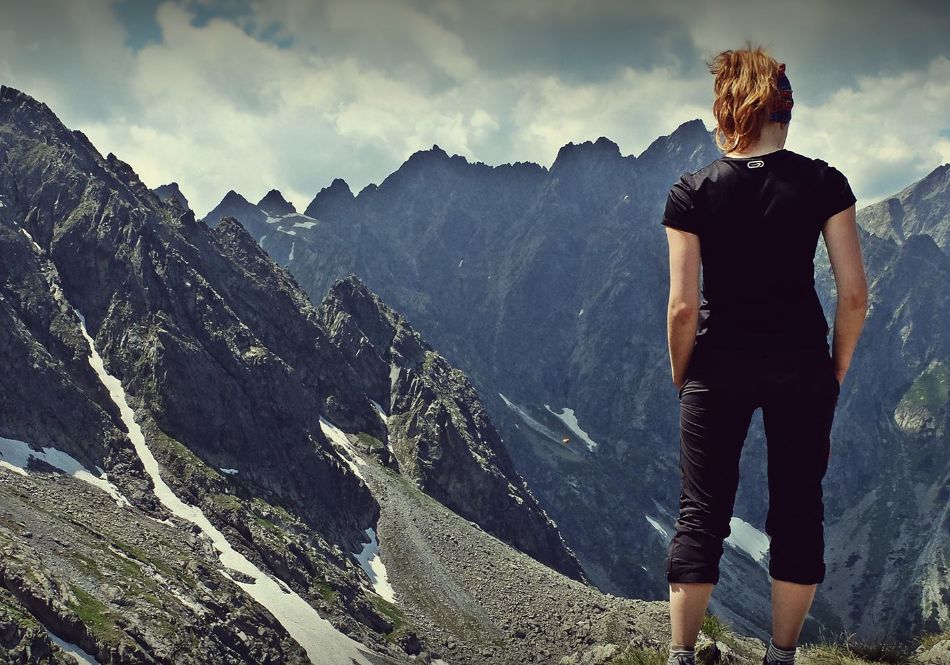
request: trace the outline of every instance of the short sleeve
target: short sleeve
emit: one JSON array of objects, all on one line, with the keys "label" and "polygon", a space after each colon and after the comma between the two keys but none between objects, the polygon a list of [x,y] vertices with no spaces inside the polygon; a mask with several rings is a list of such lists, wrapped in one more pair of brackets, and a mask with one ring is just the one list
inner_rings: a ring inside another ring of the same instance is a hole
[{"label": "short sleeve", "polygon": [[685,174],[670,188],[661,224],[670,227],[699,235],[698,222],[698,214],[694,200],[694,191],[686,179]]},{"label": "short sleeve", "polygon": [[828,166],[823,178],[821,209],[822,213],[821,220],[822,225],[830,217],[846,209],[856,202],[856,198],[845,175],[832,166]]}]

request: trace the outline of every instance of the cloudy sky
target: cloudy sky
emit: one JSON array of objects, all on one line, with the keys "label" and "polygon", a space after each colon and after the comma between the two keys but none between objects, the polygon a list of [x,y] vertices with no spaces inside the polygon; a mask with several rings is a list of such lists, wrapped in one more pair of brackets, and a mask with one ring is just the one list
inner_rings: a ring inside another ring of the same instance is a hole
[{"label": "cloudy sky", "polygon": [[682,122],[699,117],[711,130],[712,81],[703,60],[753,39],[786,63],[796,100],[787,148],[831,162],[848,176],[862,206],[892,194],[950,159],[950,3],[940,0],[769,3],[758,0],[668,0],[659,3],[624,0],[185,0],[0,0],[0,80],[47,103],[68,127],[83,130],[104,156],[110,150],[129,163],[150,187],[177,180],[199,216],[204,215],[232,188],[254,201],[275,186],[300,209],[335,177],[343,177],[355,192],[393,172],[411,153],[437,144],[450,153],[491,164],[530,160],[549,167],[561,145],[607,136],[626,154],[639,155],[657,136],[669,134]]}]

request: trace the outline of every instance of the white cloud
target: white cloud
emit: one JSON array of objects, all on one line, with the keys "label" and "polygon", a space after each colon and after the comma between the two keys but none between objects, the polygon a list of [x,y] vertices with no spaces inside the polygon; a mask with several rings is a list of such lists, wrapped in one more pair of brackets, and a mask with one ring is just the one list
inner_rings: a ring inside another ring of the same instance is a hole
[{"label": "white cloud", "polygon": [[[354,190],[383,179],[413,152],[438,144],[446,151],[491,164],[530,160],[549,167],[561,145],[605,136],[619,144],[622,154],[639,154],[652,140],[697,116],[713,128],[711,76],[664,56],[651,67],[604,61],[596,80],[513,67],[509,73],[480,67],[478,49],[486,46],[459,35],[472,7],[458,0],[438,0],[427,13],[408,1],[252,2],[252,13],[232,20],[217,17],[197,27],[189,4],[162,3],[155,16],[164,40],[131,52],[124,44],[126,34],[105,0],[50,13],[49,25],[18,3],[8,17],[15,30],[0,28],[0,76],[46,103],[71,127],[85,131],[104,155],[109,150],[131,164],[149,187],[176,180],[202,216],[232,187],[254,201],[275,186],[300,209],[335,177],[344,177]],[[950,103],[950,62],[938,56],[924,69],[912,67],[874,77],[857,76],[851,85],[819,95],[807,87],[804,73],[793,79],[797,98],[788,148],[827,159],[847,174],[862,203],[894,192],[950,159],[950,142],[939,133],[948,128],[945,111]],[[713,11],[712,6],[689,13],[673,2],[662,11],[664,21],[679,11],[700,50],[735,41],[737,33],[774,15]],[[531,20],[573,22],[585,5],[574,0],[486,4],[496,12],[506,12],[527,27]],[[610,17],[637,18],[647,10],[620,5],[610,7]],[[794,11],[781,26],[798,25],[806,18]],[[39,42],[39,57],[28,45]]]},{"label": "white cloud", "polygon": [[570,141],[579,142],[604,136],[619,144],[622,154],[639,154],[658,136],[668,134],[683,122],[699,117],[711,128],[714,121],[707,99],[711,94],[702,82],[678,78],[672,69],[662,66],[645,72],[625,66],[614,79],[597,83],[572,85],[554,77],[522,77],[516,86],[523,93],[511,112],[512,121],[518,129],[512,139],[511,153],[524,159],[550,166],[560,147]]},{"label": "white cloud", "polygon": [[937,139],[950,125],[946,110],[950,105],[950,58],[939,56],[931,61],[926,70],[907,71],[895,76],[860,76],[856,86],[839,90],[818,106],[795,103],[787,148],[826,159],[847,175],[858,198],[859,207],[884,198],[925,175],[941,164],[950,161],[950,142]]}]

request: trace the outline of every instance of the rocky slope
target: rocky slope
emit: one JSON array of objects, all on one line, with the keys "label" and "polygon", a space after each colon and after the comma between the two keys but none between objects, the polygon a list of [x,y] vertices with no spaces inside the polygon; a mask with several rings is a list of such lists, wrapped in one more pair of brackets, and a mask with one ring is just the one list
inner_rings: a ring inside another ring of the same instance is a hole
[{"label": "rocky slope", "polygon": [[921,180],[911,184],[894,195],[863,209],[861,219],[862,226],[879,237],[892,239],[901,244],[913,236],[922,234],[930,236],[945,254],[950,254],[950,163],[937,168]]},{"label": "rocky slope", "polygon": [[[0,92],[0,350],[5,370],[0,376],[0,586],[4,652],[62,662],[61,642],[101,662],[318,662],[400,663],[435,639],[420,616],[408,622],[389,588],[373,533],[382,514],[380,502],[331,438],[350,431],[357,440],[378,440],[380,459],[475,522],[534,557],[538,569],[562,570],[586,588],[576,559],[511,463],[471,383],[354,277],[336,284],[319,309],[234,218],[208,228],[173,195],[163,201],[143,185],[130,166],[111,153],[104,158],[81,132],[67,130],[45,104],[4,85]],[[507,547],[478,565],[502,566],[519,551]],[[391,434],[379,416],[380,407],[402,423]],[[400,367],[395,391],[391,390],[389,364]],[[263,202],[281,212],[280,202],[272,192]],[[398,548],[398,533],[381,545]],[[557,613],[554,601],[535,610]],[[373,334],[366,340],[347,336],[356,332]],[[413,579],[391,580],[406,589]],[[382,446],[394,450],[388,463]]]},{"label": "rocky slope", "polygon": [[375,449],[384,463],[393,462],[392,466],[441,503],[522,551],[534,553],[539,560],[570,577],[587,581],[578,563],[524,481],[516,471],[472,385],[462,371],[454,368],[417,334],[404,319],[373,294],[353,275],[333,285],[321,306],[320,318],[332,341],[363,377],[362,388],[378,409],[383,424],[371,431],[380,437]]},{"label": "rocky slope", "polygon": [[[293,273],[310,295],[322,295],[335,280],[351,272],[403,314],[452,363],[466,369],[514,464],[559,528],[591,580],[602,590],[643,598],[664,598],[663,558],[674,521],[678,495],[677,405],[669,377],[665,343],[666,243],[659,222],[668,187],[682,171],[698,169],[719,155],[710,134],[699,120],[687,122],[637,156],[626,156],[608,139],[563,146],[550,169],[523,162],[492,167],[447,154],[437,146],[415,153],[395,173],[355,194],[337,178],[307,205],[307,228],[283,222],[260,243]],[[834,433],[836,454],[828,474],[826,519],[834,566],[805,631],[815,637],[819,630],[856,630],[868,637],[901,634],[947,622],[945,489],[949,460],[938,452],[946,441],[946,310],[940,306],[948,290],[945,247],[946,165],[887,202],[862,210],[860,224],[875,305],[853,368],[843,387]],[[767,505],[764,431],[760,411],[754,417],[742,464],[743,480],[714,609],[744,630],[763,636],[768,629],[767,539],[762,532]],[[821,242],[815,277],[829,322],[833,322],[833,282]],[[859,539],[852,528],[870,515],[855,512],[873,490],[879,498],[874,527]],[[903,210],[899,235],[892,217],[881,217],[899,203]],[[855,555],[866,562],[855,569]]]}]

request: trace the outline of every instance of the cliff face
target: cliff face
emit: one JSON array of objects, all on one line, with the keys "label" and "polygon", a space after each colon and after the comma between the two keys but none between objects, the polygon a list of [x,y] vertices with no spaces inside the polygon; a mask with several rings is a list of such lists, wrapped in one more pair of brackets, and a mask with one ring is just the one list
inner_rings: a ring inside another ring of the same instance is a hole
[{"label": "cliff face", "polygon": [[[664,598],[663,558],[674,523],[678,497],[677,405],[669,380],[665,333],[667,247],[659,220],[669,187],[682,172],[699,168],[720,155],[701,121],[691,121],[655,141],[640,156],[624,156],[608,138],[563,147],[549,170],[530,162],[489,166],[448,155],[436,146],[416,153],[386,179],[354,195],[339,178],[316,195],[306,211],[315,224],[294,234],[270,233],[261,243],[314,296],[322,296],[336,279],[353,273],[406,317],[453,364],[466,370],[512,461],[599,588],[636,597]],[[874,306],[841,396],[834,431],[835,452],[827,480],[826,517],[833,566],[827,592],[822,590],[805,634],[817,637],[819,623],[832,630],[857,630],[869,638],[946,622],[945,577],[940,551],[946,530],[942,503],[948,460],[935,452],[946,438],[947,398],[942,374],[949,361],[945,318],[947,169],[945,165],[888,200],[860,211],[859,222]],[[768,630],[768,557],[759,551],[766,514],[765,441],[761,413],[755,413],[745,449],[732,534],[724,559],[724,579],[712,606],[739,628],[765,636]],[[819,243],[815,280],[829,323],[833,323],[834,284],[823,243]],[[870,518],[853,513],[874,492],[882,504],[866,537],[851,537],[854,524]],[[907,535],[899,538],[886,527],[906,522]],[[910,547],[930,554],[911,561]],[[868,616],[855,616],[853,606],[868,607]]]},{"label": "cliff face", "polygon": [[381,445],[373,448],[384,462],[389,462],[433,498],[506,542],[575,579],[586,580],[580,566],[520,475],[516,471],[477,393],[463,372],[453,367],[415,332],[406,320],[369,291],[354,275],[334,283],[321,306],[320,318],[334,343],[363,376],[362,388],[373,401],[385,426],[373,429],[381,438]]},{"label": "cliff face", "polygon": [[[288,272],[276,264],[234,217],[210,227],[198,221],[174,194],[163,199],[144,186],[131,167],[111,153],[103,158],[82,133],[66,129],[46,105],[5,85],[0,90],[0,330],[0,550],[0,613],[14,617],[19,641],[49,645],[36,625],[80,646],[101,662],[295,662],[314,659],[316,644],[332,645],[323,656],[341,662],[400,662],[427,638],[405,620],[368,562],[365,539],[380,517],[380,504],[332,437],[366,431],[386,442],[391,438],[372,404],[395,401],[379,388],[376,373],[325,327],[328,307],[335,321],[351,317],[369,331],[399,318],[356,280],[347,282],[355,298],[334,298],[319,311]],[[453,375],[445,387],[405,390],[417,429],[396,448],[418,449],[452,436],[460,474],[442,465],[430,476],[414,474],[448,502],[468,502],[466,515],[541,560],[582,579],[578,563],[505,458],[494,453],[500,442],[465,377],[440,360],[439,370]],[[276,214],[294,213],[273,191],[262,202]],[[389,359],[393,342],[381,339],[363,352]],[[436,355],[407,325],[401,327],[416,349]],[[520,518],[518,535],[495,509]],[[473,455],[485,455],[490,464],[464,466]],[[444,417],[447,402],[463,419]],[[350,313],[369,300],[374,309]],[[508,480],[519,488],[509,496]]]},{"label": "cliff face", "polygon": [[879,237],[892,239],[901,244],[915,235],[929,235],[945,254],[950,254],[950,164],[944,164],[920,180],[911,184],[891,197],[862,209],[861,214],[861,225]]}]

